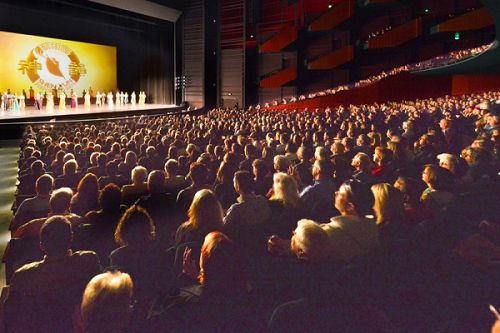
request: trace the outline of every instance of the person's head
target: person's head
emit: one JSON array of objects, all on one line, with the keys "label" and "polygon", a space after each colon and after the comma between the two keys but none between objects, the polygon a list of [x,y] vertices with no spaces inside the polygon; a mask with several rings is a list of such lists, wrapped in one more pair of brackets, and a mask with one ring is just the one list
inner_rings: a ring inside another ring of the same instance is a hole
[{"label": "person's head", "polygon": [[204,189],[197,192],[195,195],[188,211],[188,223],[195,229],[200,230],[204,230],[207,232],[221,230],[223,225],[223,211],[220,203],[215,195],[211,190]]},{"label": "person's head", "polygon": [[253,173],[256,178],[262,178],[266,176],[269,172],[269,169],[266,162],[262,159],[257,159],[252,162]]},{"label": "person's head", "polygon": [[328,151],[325,147],[319,146],[315,148],[314,156],[315,160],[324,160],[329,159],[330,155]]},{"label": "person's head", "polygon": [[274,161],[274,166],[275,172],[287,172],[288,168],[290,165],[290,160],[284,155],[275,155],[274,158],[273,163]]},{"label": "person's head", "polygon": [[298,159],[301,161],[308,161],[312,159],[314,155],[311,149],[306,146],[301,146],[298,148],[297,155]]},{"label": "person's head", "polygon": [[164,193],[165,191],[165,178],[162,172],[158,170],[154,170],[149,174],[147,183],[148,185],[148,189],[149,193]]},{"label": "person's head", "polygon": [[357,170],[368,171],[370,170],[371,166],[371,162],[370,158],[366,153],[360,152],[353,157],[351,165]]},{"label": "person's head", "polygon": [[114,160],[107,163],[106,166],[105,171],[106,169],[106,174],[113,177],[117,175],[118,171],[118,162]]},{"label": "person's head", "polygon": [[120,188],[115,184],[112,183],[105,186],[102,190],[99,196],[99,202],[101,209],[105,212],[118,212],[120,209],[122,196]]},{"label": "person's head", "polygon": [[330,254],[329,237],[326,231],[322,228],[320,224],[310,220],[302,219],[297,222],[297,226],[293,233],[291,240],[291,251],[300,259],[315,262],[321,262],[328,258]]},{"label": "person's head", "polygon": [[293,177],[285,173],[275,173],[273,177],[273,194],[270,200],[276,200],[282,202],[284,206],[289,207],[296,207],[300,204],[300,199],[297,182]]},{"label": "person's head", "polygon": [[331,179],[333,176],[333,166],[330,160],[326,159],[317,159],[314,163],[312,169],[312,175],[315,180],[326,179]]},{"label": "person's head", "polygon": [[336,141],[331,145],[330,149],[333,155],[341,154],[344,153],[345,148],[341,141]]},{"label": "person's head", "polygon": [[97,157],[97,165],[102,168],[105,168],[107,161],[107,155],[103,153],[100,153]]},{"label": "person's head", "polygon": [[134,185],[135,184],[140,184],[145,182],[148,176],[147,169],[142,166],[137,166],[133,168],[131,172],[131,179]]},{"label": "person's head", "polygon": [[435,188],[438,183],[439,179],[439,170],[437,166],[432,164],[427,164],[424,168],[422,172],[422,180],[427,186],[431,188]]},{"label": "person's head", "polygon": [[81,313],[84,331],[88,333],[112,332],[115,333],[124,331],[129,323],[132,309],[131,304],[133,292],[133,283],[129,274],[116,271],[114,272],[107,272],[94,276],[87,285],[83,294],[81,306]]},{"label": "person's head", "polygon": [[54,181],[53,177],[47,174],[45,174],[37,178],[37,180],[35,186],[36,192],[38,196],[48,196],[52,190],[53,188]]},{"label": "person's head", "polygon": [[135,152],[133,151],[127,151],[127,153],[125,155],[125,159],[124,163],[128,165],[136,165],[137,163],[137,156]]},{"label": "person's head", "polygon": [[30,168],[31,174],[35,175],[39,175],[43,173],[44,173],[44,163],[40,160],[35,160],[35,161],[31,163]]},{"label": "person's head", "polygon": [[98,180],[96,176],[92,173],[87,173],[80,181],[77,187],[77,192],[78,194],[89,195],[93,195],[97,198],[98,192]]},{"label": "person's head", "polygon": [[458,158],[455,156],[451,154],[447,153],[442,153],[437,156],[437,158],[439,162],[439,166],[443,168],[448,169],[451,173],[455,174],[456,173],[459,162]]},{"label": "person's head", "polygon": [[74,154],[70,153],[66,153],[63,158],[63,162],[66,163],[67,161],[74,160],[75,158]]},{"label": "person's head", "polygon": [[177,174],[179,168],[179,164],[177,161],[177,160],[171,158],[170,160],[169,158],[165,164],[164,169],[168,177],[175,177]]},{"label": "person's head", "polygon": [[239,171],[235,173],[234,178],[234,187],[236,192],[241,195],[244,195],[252,193],[254,189],[254,180],[252,174],[247,171]]},{"label": "person's head", "polygon": [[208,170],[203,164],[195,162],[190,164],[189,177],[194,185],[203,185],[206,181],[208,174]]},{"label": "person's head", "polygon": [[78,168],[78,164],[76,160],[72,159],[65,162],[63,168],[63,174],[66,175],[75,175]]},{"label": "person's head", "polygon": [[90,160],[90,165],[94,166],[97,165],[97,159],[100,154],[99,152],[92,152],[90,156],[89,162]]},{"label": "person's head", "polygon": [[243,269],[238,247],[224,234],[220,232],[211,232],[206,235],[201,249],[200,260],[200,269],[199,280],[201,285],[211,291],[218,291],[224,293],[231,293],[241,291],[245,283],[243,275]]},{"label": "person's head", "polygon": [[394,183],[394,187],[400,191],[403,194],[404,202],[413,205],[417,205],[420,199],[420,195],[421,191],[416,181],[416,180],[410,178],[399,176]]},{"label": "person's head", "polygon": [[373,160],[377,165],[382,166],[386,165],[391,161],[393,156],[392,151],[387,148],[379,146],[375,148],[375,149],[373,157]]},{"label": "person's head", "polygon": [[246,144],[244,148],[244,153],[246,158],[252,158],[256,155],[257,151],[255,147],[251,144]]},{"label": "person's head", "polygon": [[45,221],[40,230],[40,246],[44,253],[48,255],[48,256],[64,254],[70,249],[73,238],[73,234],[71,224],[65,217],[58,215],[49,218]]},{"label": "person's head", "polygon": [[61,214],[65,214],[69,211],[71,200],[73,195],[73,191],[67,187],[63,187],[53,191],[49,200],[49,204],[52,215]]},{"label": "person's head", "polygon": [[406,160],[406,155],[403,143],[402,141],[391,141],[387,142],[387,147],[389,151],[390,149],[390,155],[392,152],[392,158],[393,160],[402,161]]},{"label": "person's head", "polygon": [[130,245],[143,244],[155,239],[155,226],[148,212],[143,208],[137,205],[133,205],[125,211],[118,224],[115,231],[115,240],[117,244],[121,246]]},{"label": "person's head", "polygon": [[372,212],[372,208],[374,200],[370,187],[357,180],[350,179],[343,183],[335,194],[335,208],[343,215],[352,215],[361,216],[370,215]]},{"label": "person's head", "polygon": [[384,222],[401,223],[404,219],[404,202],[402,193],[400,191],[389,184],[385,183],[379,183],[372,186],[371,189],[375,200],[373,208],[376,218],[376,222],[379,224]]},{"label": "person's head", "polygon": [[223,161],[220,165],[218,171],[217,169],[216,179],[219,184],[230,183],[232,180],[236,171],[236,167],[234,165],[224,162]]}]

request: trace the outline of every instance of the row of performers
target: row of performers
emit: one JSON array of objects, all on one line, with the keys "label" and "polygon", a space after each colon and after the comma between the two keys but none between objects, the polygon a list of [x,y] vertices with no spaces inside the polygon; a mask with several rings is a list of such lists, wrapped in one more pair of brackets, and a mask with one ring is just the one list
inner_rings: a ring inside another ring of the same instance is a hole
[{"label": "row of performers", "polygon": [[[117,91],[115,95],[112,92],[104,93],[97,92],[95,99],[95,103],[98,107],[106,105],[110,108],[117,106],[128,105],[129,103],[133,106],[137,104],[141,106],[146,103],[146,92],[141,91],[138,96],[138,101],[135,91],[129,95],[128,92],[123,92]],[[26,106],[24,93],[20,95],[12,94],[9,90],[1,96],[1,106],[0,110],[14,110],[12,111],[24,110]],[[35,109],[42,109],[44,96],[46,100],[46,109],[54,109],[55,104],[53,92],[50,92],[43,95],[37,92],[34,96],[34,105]],[[65,109],[67,96],[63,91],[59,95],[59,109]],[[78,96],[71,90],[71,100],[70,104],[71,108],[76,108],[78,105]],[[90,109],[91,103],[91,95],[87,92],[84,96],[84,106]]]}]

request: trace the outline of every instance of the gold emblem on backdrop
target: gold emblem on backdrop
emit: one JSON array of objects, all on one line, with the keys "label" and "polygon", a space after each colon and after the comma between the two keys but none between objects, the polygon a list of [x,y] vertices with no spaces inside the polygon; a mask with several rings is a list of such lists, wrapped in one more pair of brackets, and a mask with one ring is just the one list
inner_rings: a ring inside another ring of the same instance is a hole
[{"label": "gold emblem on backdrop", "polygon": [[32,49],[26,59],[19,61],[19,70],[23,75],[27,75],[31,82],[40,89],[49,90],[61,86],[65,89],[71,88],[79,81],[81,77],[87,73],[85,65],[81,63],[76,53],[63,44],[50,42],[39,45]]}]

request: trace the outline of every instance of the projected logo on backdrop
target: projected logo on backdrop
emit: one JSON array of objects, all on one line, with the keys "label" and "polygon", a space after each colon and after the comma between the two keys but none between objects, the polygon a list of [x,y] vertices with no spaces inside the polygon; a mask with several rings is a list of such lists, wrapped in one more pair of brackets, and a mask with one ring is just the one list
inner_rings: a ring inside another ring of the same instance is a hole
[{"label": "projected logo on backdrop", "polygon": [[34,85],[42,89],[49,90],[61,85],[66,89],[71,87],[79,81],[80,77],[86,74],[86,70],[85,65],[81,63],[76,53],[66,46],[58,43],[49,42],[40,44],[31,50],[26,60],[19,61],[19,69],[23,75],[26,74]]}]

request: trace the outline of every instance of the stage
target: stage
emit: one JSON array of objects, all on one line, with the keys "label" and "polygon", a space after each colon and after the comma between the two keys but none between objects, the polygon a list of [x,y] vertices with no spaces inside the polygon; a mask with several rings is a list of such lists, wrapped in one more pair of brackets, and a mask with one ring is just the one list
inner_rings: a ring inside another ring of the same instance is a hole
[{"label": "stage", "polygon": [[93,103],[90,108],[80,105],[75,108],[70,108],[68,104],[65,109],[59,109],[57,105],[53,110],[47,110],[45,106],[40,110],[35,109],[33,106],[29,106],[22,110],[15,111],[11,110],[0,110],[0,126],[3,124],[27,124],[37,122],[84,120],[106,118],[117,118],[126,116],[143,115],[151,115],[181,112],[181,107],[176,105],[160,104],[155,104],[135,105],[129,104],[121,106],[114,106],[110,109],[107,105],[101,106],[97,106]]}]

